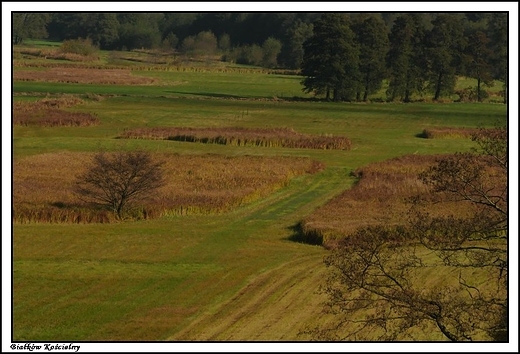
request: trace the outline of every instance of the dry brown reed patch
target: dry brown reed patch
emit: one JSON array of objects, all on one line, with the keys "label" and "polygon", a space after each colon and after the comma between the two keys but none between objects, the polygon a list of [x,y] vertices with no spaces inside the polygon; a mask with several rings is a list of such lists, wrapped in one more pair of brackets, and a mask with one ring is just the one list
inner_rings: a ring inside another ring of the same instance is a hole
[{"label": "dry brown reed patch", "polygon": [[66,83],[101,84],[128,85],[149,85],[157,82],[157,79],[132,75],[131,70],[119,69],[99,69],[75,67],[62,67],[50,67],[45,70],[39,70],[35,71],[29,70],[19,70],[14,72],[13,80],[28,81],[59,82]]},{"label": "dry brown reed patch", "polygon": [[119,137],[130,139],[155,139],[205,143],[210,144],[219,144],[237,146],[283,147],[288,148],[331,149],[346,150],[350,150],[351,146],[351,142],[347,137],[324,135],[311,135],[299,133],[292,129],[284,128],[279,128],[263,129],[259,128],[253,129],[236,127],[218,128],[199,128],[177,127],[155,127],[153,128],[141,128],[124,131]]},{"label": "dry brown reed patch", "polygon": [[64,96],[62,97],[53,99],[45,98],[35,102],[15,102],[13,106],[13,124],[25,126],[35,125],[48,127],[63,126],[90,126],[99,124],[98,118],[89,113],[73,112],[69,112],[61,109],[84,103],[83,99],[73,96]]},{"label": "dry brown reed patch", "polygon": [[14,51],[18,54],[18,58],[26,59],[30,59],[35,57],[38,58],[57,60],[64,60],[76,62],[90,62],[95,61],[100,59],[97,55],[84,55],[73,53],[69,53],[61,51],[58,49],[47,49],[25,48]]},{"label": "dry brown reed patch", "polygon": [[[381,224],[388,226],[399,226],[406,222],[408,213],[411,207],[410,198],[420,195],[428,198],[428,189],[419,178],[418,175],[434,164],[441,156],[425,155],[408,155],[386,161],[371,164],[352,172],[359,180],[355,186],[344,192],[316,211],[301,222],[298,231],[309,240],[319,240],[326,246],[332,244],[336,240],[343,238],[359,228]],[[448,211],[456,211],[461,217],[470,211],[465,208],[465,204],[451,202],[428,206],[428,211],[433,214],[442,214]]]},{"label": "dry brown reed patch", "polygon": [[[156,192],[134,206],[128,216],[135,218],[153,218],[165,215],[177,215],[226,212],[238,206],[263,197],[277,189],[286,185],[293,177],[307,173],[314,173],[324,168],[321,164],[306,158],[280,157],[254,157],[250,156],[228,157],[214,155],[194,156],[185,156],[170,154],[156,154],[155,158],[165,161],[164,170],[167,183]],[[14,163],[13,184],[13,221],[18,223],[37,222],[67,222],[72,223],[111,222],[115,221],[114,215],[105,209],[84,203],[73,192],[77,175],[83,173],[94,155],[93,153],[81,153],[64,152],[44,154],[28,157]]]},{"label": "dry brown reed patch", "polygon": [[420,136],[420,137],[428,139],[453,138],[470,138],[479,131],[477,128],[466,128],[444,127],[433,127],[424,129]]}]

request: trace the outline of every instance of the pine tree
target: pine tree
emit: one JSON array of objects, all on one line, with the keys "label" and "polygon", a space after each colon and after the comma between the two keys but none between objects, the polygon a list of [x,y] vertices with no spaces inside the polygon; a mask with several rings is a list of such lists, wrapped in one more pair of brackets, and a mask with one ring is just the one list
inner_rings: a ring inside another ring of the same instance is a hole
[{"label": "pine tree", "polygon": [[313,34],[304,44],[304,56],[302,66],[302,75],[306,77],[302,82],[305,92],[312,92],[326,95],[326,99],[330,99],[331,92],[334,101],[351,100],[355,97],[359,74],[359,53],[354,41],[354,34],[350,28],[347,15],[341,14],[327,13],[314,23]]},{"label": "pine tree", "polygon": [[441,96],[453,94],[457,79],[456,75],[461,66],[462,54],[464,48],[463,27],[462,17],[455,14],[441,14],[432,21],[433,26],[432,30],[428,33],[427,43],[428,47],[428,57],[431,64],[429,74],[429,87],[434,93],[433,99],[438,100]]},{"label": "pine tree", "polygon": [[491,17],[489,24],[491,43],[491,47],[493,54],[493,59],[492,59],[494,71],[494,78],[504,82],[504,99],[503,103],[507,104],[508,67],[508,17],[507,13],[494,13]]},{"label": "pine tree", "polygon": [[357,100],[361,100],[361,94],[363,95],[362,100],[367,102],[368,95],[373,93],[380,89],[382,85],[382,81],[385,77],[386,72],[385,57],[389,48],[388,36],[386,30],[386,25],[380,16],[369,15],[369,16],[358,17],[353,24],[352,28],[356,35],[356,40],[358,44],[360,53],[360,61],[359,68],[361,75],[360,87],[357,96]]},{"label": "pine tree", "polygon": [[413,94],[420,93],[423,89],[425,81],[425,70],[426,68],[424,50],[424,39],[425,29],[421,14],[406,14],[396,18],[389,37],[390,45],[390,49],[386,58],[389,71],[389,88],[387,92],[388,97],[392,101],[399,99],[409,103]]}]

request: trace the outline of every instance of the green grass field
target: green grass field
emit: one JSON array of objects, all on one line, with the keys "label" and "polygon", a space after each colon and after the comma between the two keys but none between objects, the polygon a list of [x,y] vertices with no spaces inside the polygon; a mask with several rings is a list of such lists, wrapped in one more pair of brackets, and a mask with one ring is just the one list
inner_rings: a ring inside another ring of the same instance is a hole
[{"label": "green grass field", "polygon": [[[294,76],[245,73],[140,71],[132,74],[158,78],[158,84],[141,86],[76,84],[24,81],[14,81],[14,101],[63,94],[80,95],[88,102],[65,110],[94,113],[101,123],[90,127],[13,127],[13,157],[18,161],[32,155],[58,151],[89,152],[101,150],[142,149],[183,154],[197,154],[282,156],[304,156],[323,162],[327,168],[318,174],[295,177],[289,184],[266,197],[221,215],[173,216],[152,220],[105,224],[13,224],[13,339],[19,341],[103,341],[218,340],[247,341],[251,340],[286,341],[309,340],[297,334],[306,326],[325,322],[328,318],[321,313],[322,296],[315,294],[326,272],[322,261],[327,251],[321,247],[292,242],[293,226],[355,182],[349,172],[369,163],[407,154],[433,154],[468,150],[474,143],[463,138],[425,139],[417,137],[427,127],[462,127],[493,126],[497,120],[507,120],[507,106],[493,103],[415,103],[409,104],[387,103],[357,104],[282,100],[273,98],[307,97],[301,91],[300,78]],[[353,142],[351,151],[243,147],[158,140],[115,139],[125,128],[156,127],[198,127],[292,128],[304,134],[329,134],[346,136]],[[88,99],[94,95],[102,95],[102,99]]]}]

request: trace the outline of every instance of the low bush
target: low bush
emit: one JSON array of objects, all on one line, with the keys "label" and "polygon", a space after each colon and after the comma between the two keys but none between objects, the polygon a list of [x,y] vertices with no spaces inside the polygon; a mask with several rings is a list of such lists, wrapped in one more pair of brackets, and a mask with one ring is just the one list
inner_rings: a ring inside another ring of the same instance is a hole
[{"label": "low bush", "polygon": [[67,53],[78,54],[84,56],[88,56],[93,57],[98,53],[99,49],[98,47],[94,45],[90,39],[84,39],[78,38],[80,39],[68,40],[64,40],[60,48],[63,53]]}]

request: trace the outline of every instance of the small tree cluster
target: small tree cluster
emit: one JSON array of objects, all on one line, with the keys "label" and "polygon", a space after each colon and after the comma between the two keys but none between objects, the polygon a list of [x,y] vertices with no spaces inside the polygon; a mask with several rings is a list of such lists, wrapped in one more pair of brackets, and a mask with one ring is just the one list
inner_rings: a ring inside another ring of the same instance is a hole
[{"label": "small tree cluster", "polygon": [[232,49],[226,58],[241,64],[254,65],[272,68],[278,66],[278,57],[282,49],[282,43],[277,39],[270,37],[263,42],[262,46],[256,44],[240,46]]}]

